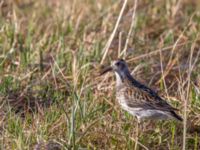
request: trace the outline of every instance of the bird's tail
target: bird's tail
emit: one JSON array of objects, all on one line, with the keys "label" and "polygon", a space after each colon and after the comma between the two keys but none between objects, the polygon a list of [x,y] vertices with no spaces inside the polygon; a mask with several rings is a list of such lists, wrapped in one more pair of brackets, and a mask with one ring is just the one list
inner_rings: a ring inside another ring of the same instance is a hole
[{"label": "bird's tail", "polygon": [[176,119],[182,122],[183,121],[182,117],[181,117],[173,111],[171,111],[172,116]]}]

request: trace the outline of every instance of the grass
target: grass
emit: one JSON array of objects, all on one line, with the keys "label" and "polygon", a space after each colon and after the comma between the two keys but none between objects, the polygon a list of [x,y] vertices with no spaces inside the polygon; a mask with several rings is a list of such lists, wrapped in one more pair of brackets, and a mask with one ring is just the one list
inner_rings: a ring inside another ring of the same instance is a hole
[{"label": "grass", "polygon": [[[38,0],[32,1],[28,0],[18,1],[7,0],[0,2],[0,149],[32,149],[36,148],[69,149],[131,149],[135,148],[136,119],[120,108],[115,100],[115,80],[113,75],[98,76],[100,63],[106,64],[120,56],[126,59],[135,77],[139,80],[155,89],[174,106],[180,109],[180,113],[184,120],[183,124],[172,121],[160,121],[156,122],[146,121],[139,133],[137,149],[200,149],[200,115],[199,75],[200,71],[199,46],[200,14],[198,10],[200,3],[195,1],[138,1],[136,10],[134,2],[128,1],[120,19],[119,14],[123,5],[123,1],[105,1],[80,0],[68,1],[61,0],[43,1]],[[109,47],[105,47],[115,26],[117,30],[112,34],[113,38]],[[135,9],[135,18],[131,16]],[[116,23],[119,18],[119,24]]]}]

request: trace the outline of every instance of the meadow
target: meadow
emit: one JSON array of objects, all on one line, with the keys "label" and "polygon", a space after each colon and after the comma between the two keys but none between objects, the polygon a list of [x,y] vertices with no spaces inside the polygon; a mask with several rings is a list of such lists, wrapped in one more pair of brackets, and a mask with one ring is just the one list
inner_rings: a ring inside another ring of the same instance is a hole
[{"label": "meadow", "polygon": [[[26,150],[33,149],[37,150],[46,149],[50,150],[63,149],[127,149],[132,150],[137,142],[137,150],[149,149],[154,150],[196,150],[200,149],[200,28],[200,2],[193,0],[155,0],[149,1],[129,0],[70,0],[0,0],[0,150]],[[128,63],[134,77],[138,80],[154,89],[171,104],[181,111],[177,112],[185,119],[182,123],[174,121],[144,121],[139,129],[139,134],[136,138],[136,118],[122,110],[115,99],[115,78],[112,72],[99,77],[102,66],[109,65],[111,61],[123,57]]]}]

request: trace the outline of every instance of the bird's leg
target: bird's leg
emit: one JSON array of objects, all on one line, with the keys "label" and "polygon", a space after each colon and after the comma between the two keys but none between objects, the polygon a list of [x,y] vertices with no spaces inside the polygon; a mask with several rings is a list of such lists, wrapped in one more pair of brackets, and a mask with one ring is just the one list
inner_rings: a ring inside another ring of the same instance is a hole
[{"label": "bird's leg", "polygon": [[144,129],[144,123],[140,118],[139,120],[139,128],[143,133]]},{"label": "bird's leg", "polygon": [[135,144],[134,150],[137,150],[138,141],[139,131],[140,118],[137,118],[136,131]]}]

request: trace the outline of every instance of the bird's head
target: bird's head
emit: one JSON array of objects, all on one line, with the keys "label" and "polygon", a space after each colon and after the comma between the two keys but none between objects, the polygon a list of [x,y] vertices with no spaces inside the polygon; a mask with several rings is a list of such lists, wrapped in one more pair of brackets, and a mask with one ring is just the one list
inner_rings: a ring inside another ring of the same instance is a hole
[{"label": "bird's head", "polygon": [[107,67],[106,67],[102,70],[101,75],[106,73],[110,71],[114,71],[116,73],[122,78],[124,78],[129,72],[128,66],[126,62],[122,59],[119,59],[115,61],[112,61],[111,65]]}]

